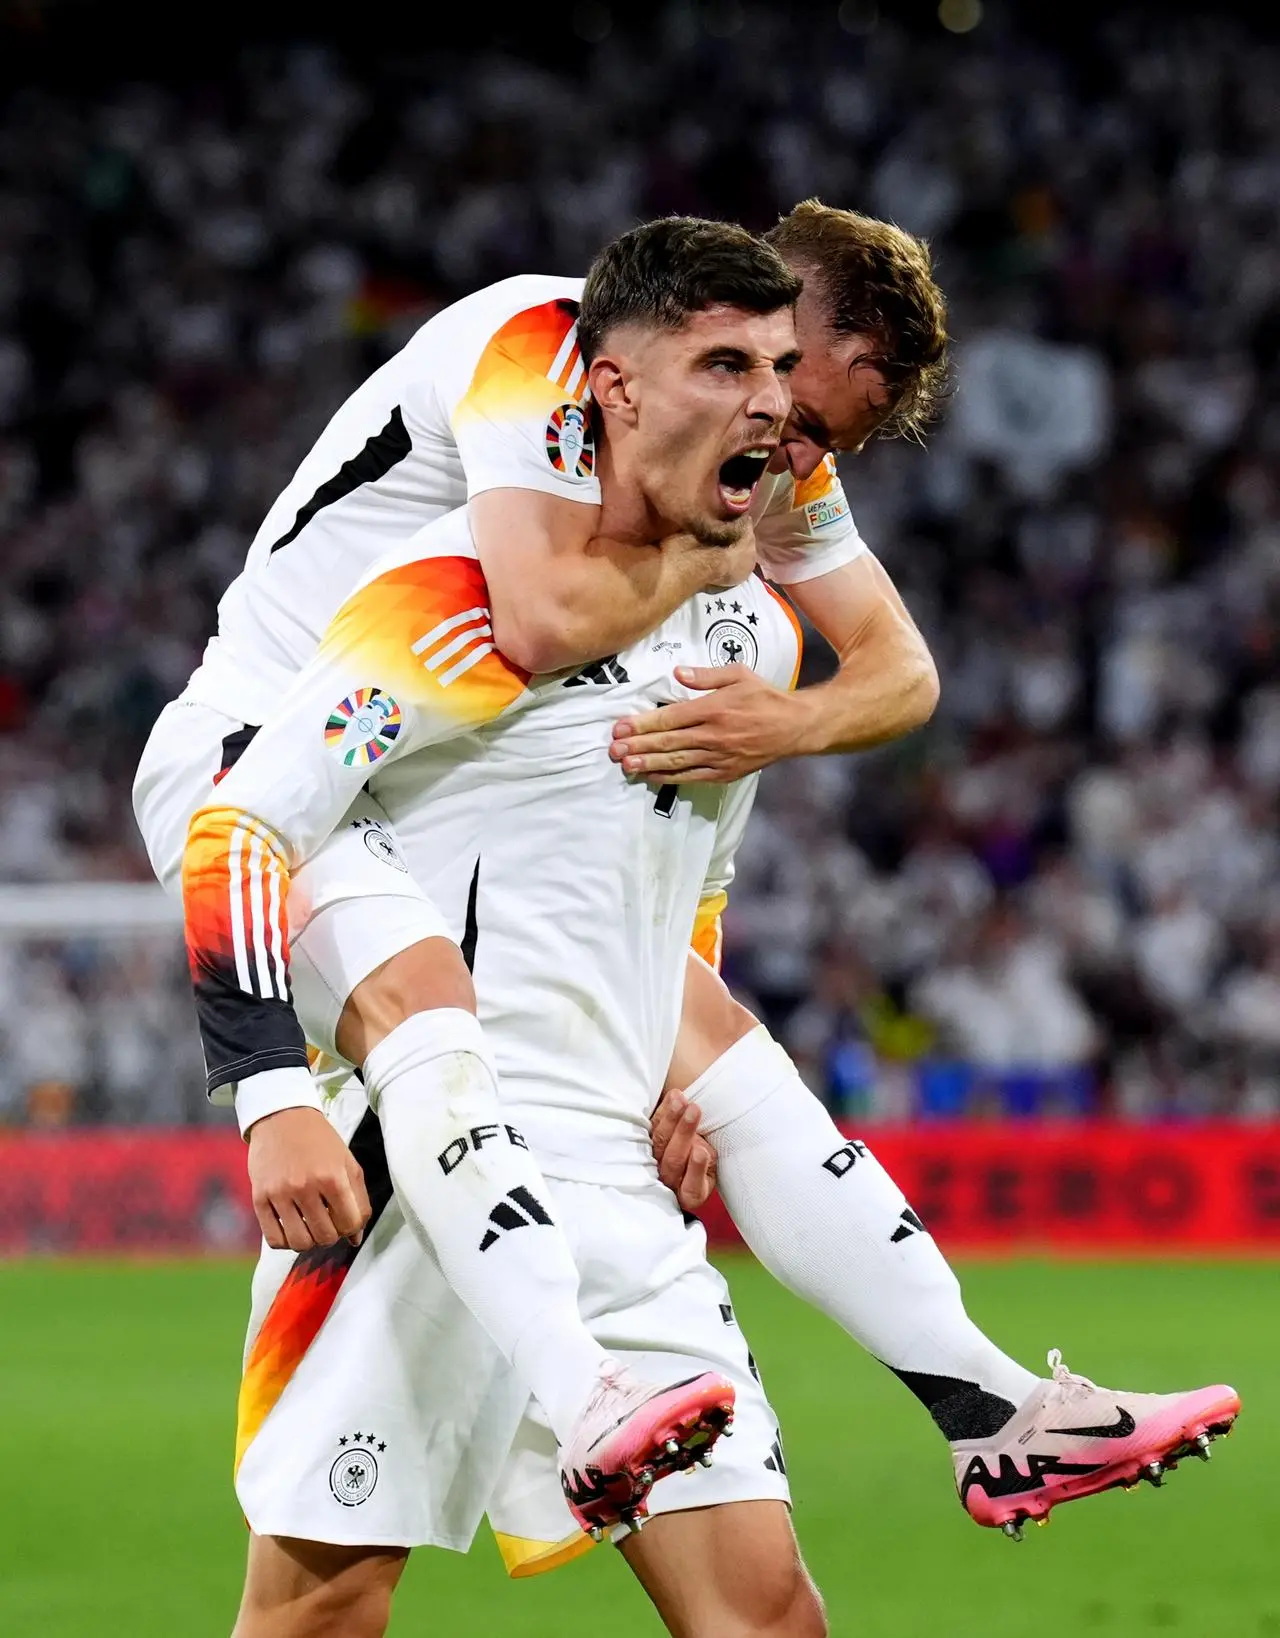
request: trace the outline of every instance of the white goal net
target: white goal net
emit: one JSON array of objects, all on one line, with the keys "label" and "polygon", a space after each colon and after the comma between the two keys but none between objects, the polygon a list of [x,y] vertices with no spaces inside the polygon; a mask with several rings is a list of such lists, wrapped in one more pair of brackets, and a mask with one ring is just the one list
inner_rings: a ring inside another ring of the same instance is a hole
[{"label": "white goal net", "polygon": [[153,884],[130,883],[0,884],[0,1125],[54,1127],[92,1123],[177,1125],[223,1119],[208,1106],[177,905]]}]

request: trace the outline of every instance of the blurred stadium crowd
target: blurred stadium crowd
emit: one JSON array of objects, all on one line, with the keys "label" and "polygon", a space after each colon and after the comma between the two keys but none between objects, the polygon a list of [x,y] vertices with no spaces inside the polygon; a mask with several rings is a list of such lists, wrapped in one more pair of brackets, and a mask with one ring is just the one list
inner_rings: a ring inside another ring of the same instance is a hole
[{"label": "blurred stadium crowd", "polygon": [[[633,37],[598,4],[569,9],[579,36],[571,59],[546,63],[482,48],[358,59],[318,45],[248,49],[189,83],[18,90],[0,114],[0,883],[148,877],[127,791],[151,719],[187,678],[258,522],[320,426],[353,385],[444,301],[515,271],[580,271],[603,238],[650,214],[728,215],[758,227],[807,194],[886,216],[929,238],[953,308],[958,390],[929,447],[877,446],[842,467],[857,518],[933,643],[944,685],[936,722],[902,747],[768,774],[727,917],[727,973],[770,1019],[833,1104],[870,1114],[1102,1109],[1131,1115],[1280,1114],[1280,666],[1280,99],[1280,53],[1236,22],[1108,20],[1052,43],[995,14],[967,35],[904,29],[849,0],[790,30],[787,7],[671,5]],[[156,939],[0,944],[0,1114],[11,1120],[204,1118],[195,1035],[180,952]]]}]

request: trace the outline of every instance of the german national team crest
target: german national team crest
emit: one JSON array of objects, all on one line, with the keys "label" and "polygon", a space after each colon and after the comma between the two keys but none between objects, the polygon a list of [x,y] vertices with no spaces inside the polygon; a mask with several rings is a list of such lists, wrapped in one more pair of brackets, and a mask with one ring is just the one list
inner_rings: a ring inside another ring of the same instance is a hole
[{"label": "german national team crest", "polygon": [[324,729],[324,743],[347,767],[366,766],[382,758],[395,742],[402,728],[402,714],[399,706],[392,696],[375,687],[357,689],[332,709]]},{"label": "german national team crest", "polygon": [[387,1442],[360,1431],[348,1436],[339,1437],[340,1454],[334,1459],[329,1472],[329,1485],[335,1500],[344,1507],[356,1507],[368,1500],[377,1485],[379,1470],[375,1450],[385,1452]]},{"label": "german national team crest", "polygon": [[379,821],[366,817],[359,817],[351,822],[353,830],[362,835],[365,847],[376,860],[403,873],[408,873],[408,867],[394,839]]},{"label": "german national team crest", "polygon": [[586,479],[593,475],[595,454],[593,437],[584,407],[572,402],[562,404],[552,411],[547,424],[546,435],[546,448],[548,459],[555,470],[568,476]]},{"label": "german national team crest", "polygon": [[715,621],[708,630],[706,640],[711,664],[717,666],[743,664],[754,669],[758,659],[758,645],[756,637],[749,627],[734,619],[725,618]]}]

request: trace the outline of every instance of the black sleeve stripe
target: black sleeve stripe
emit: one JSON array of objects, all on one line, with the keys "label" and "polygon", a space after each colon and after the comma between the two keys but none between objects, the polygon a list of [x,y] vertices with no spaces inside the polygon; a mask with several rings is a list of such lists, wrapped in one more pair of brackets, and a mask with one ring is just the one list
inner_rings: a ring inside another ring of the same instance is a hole
[{"label": "black sleeve stripe", "polygon": [[270,547],[269,556],[293,541],[318,513],[364,485],[377,482],[410,453],[412,442],[405,426],[401,408],[396,405],[382,430],[369,438],[361,451],[342,465],[336,475],[320,486],[310,500],[298,512],[292,528]]},{"label": "black sleeve stripe", "polygon": [[469,972],[474,973],[475,954],[478,937],[477,906],[479,863],[477,859],[469,890],[463,937],[460,946],[462,956]]},{"label": "black sleeve stripe", "polygon": [[229,733],[222,739],[222,752],[219,772],[215,779],[215,784],[234,767],[259,730],[257,726],[246,725]]}]

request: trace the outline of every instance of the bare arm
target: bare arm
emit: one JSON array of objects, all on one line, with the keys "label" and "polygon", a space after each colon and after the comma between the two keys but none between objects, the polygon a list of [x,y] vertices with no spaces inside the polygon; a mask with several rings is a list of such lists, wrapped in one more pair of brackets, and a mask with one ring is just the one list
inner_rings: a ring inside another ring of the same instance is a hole
[{"label": "bare arm", "polygon": [[866,552],[829,573],[788,587],[791,598],[837,652],[840,668],[829,681],[792,693],[776,688],[743,666],[677,669],[678,680],[705,691],[695,699],[661,707],[616,724],[612,754],[626,772],[676,783],[733,781],[785,757],[860,750],[896,739],[930,719],[940,693],[937,672],[927,647],[886,572],[871,553]]},{"label": "bare arm", "polygon": [[737,584],[751,572],[756,553],[750,530],[735,547],[704,547],[683,536],[656,546],[631,546],[598,534],[600,510],[531,489],[489,489],[468,502],[473,537],[489,590],[494,638],[500,653],[531,674],[546,673],[619,653],[652,631],[700,590]]},{"label": "bare arm", "polygon": [[809,712],[798,755],[860,750],[891,741],[926,723],[936,707],[941,689],[931,653],[887,573],[872,553],[868,553],[828,575],[791,585],[789,597],[836,651],[840,666],[834,677],[794,696]]}]

